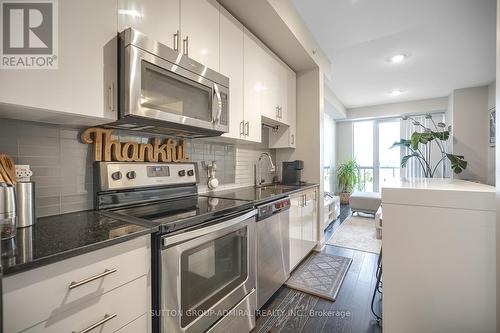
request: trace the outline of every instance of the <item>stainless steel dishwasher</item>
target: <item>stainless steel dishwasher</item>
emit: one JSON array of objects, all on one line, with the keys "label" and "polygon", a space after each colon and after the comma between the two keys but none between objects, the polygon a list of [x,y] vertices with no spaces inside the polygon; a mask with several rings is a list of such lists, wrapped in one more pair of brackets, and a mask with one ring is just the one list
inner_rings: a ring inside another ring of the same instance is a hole
[{"label": "stainless steel dishwasher", "polygon": [[257,220],[257,305],[259,310],[289,277],[289,217],[290,199],[287,197],[275,201],[257,206],[258,211]]}]

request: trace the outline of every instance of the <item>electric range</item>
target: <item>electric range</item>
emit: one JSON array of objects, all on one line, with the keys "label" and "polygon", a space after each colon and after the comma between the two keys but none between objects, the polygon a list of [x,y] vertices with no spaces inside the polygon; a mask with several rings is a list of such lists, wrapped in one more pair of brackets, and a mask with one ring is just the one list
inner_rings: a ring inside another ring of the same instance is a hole
[{"label": "electric range", "polygon": [[[198,171],[196,163],[143,163],[97,162],[95,170],[96,187],[95,208],[113,217],[144,226],[156,227],[159,231],[152,236],[152,312],[153,332],[218,332],[232,327],[249,331],[255,326],[256,294],[256,255],[255,246],[256,212],[251,201],[219,198],[197,194]],[[230,315],[236,311],[245,315],[238,316]]]}]

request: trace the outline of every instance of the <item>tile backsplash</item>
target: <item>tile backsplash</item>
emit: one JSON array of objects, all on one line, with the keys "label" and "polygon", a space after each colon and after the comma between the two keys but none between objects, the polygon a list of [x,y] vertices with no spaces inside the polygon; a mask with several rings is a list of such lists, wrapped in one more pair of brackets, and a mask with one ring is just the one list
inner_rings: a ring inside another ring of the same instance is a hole
[{"label": "tile backsplash", "polygon": [[[39,123],[0,119],[0,153],[5,153],[13,157],[16,164],[29,164],[34,173],[32,180],[36,182],[36,208],[38,217],[58,214],[89,209],[93,209],[93,176],[92,145],[83,144],[78,140],[80,129],[69,128],[55,125]],[[199,186],[199,192],[206,192],[207,171],[205,162],[215,161],[217,165],[217,177],[222,188],[245,186],[254,184],[254,165],[262,152],[269,152],[275,161],[275,151],[267,149],[267,135],[263,130],[263,143],[252,145],[239,145],[221,142],[214,139],[194,139],[187,142],[187,153],[191,160],[198,162],[200,179]],[[148,142],[149,136],[134,136],[116,131],[116,137],[123,141]],[[265,179],[271,181],[274,175],[267,173]]]}]

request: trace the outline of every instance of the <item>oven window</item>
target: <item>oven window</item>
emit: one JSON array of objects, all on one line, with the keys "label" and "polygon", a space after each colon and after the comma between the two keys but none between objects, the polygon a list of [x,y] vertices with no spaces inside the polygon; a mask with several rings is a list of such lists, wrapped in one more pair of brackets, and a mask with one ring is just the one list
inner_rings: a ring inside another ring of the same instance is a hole
[{"label": "oven window", "polygon": [[163,111],[168,113],[209,122],[211,122],[212,102],[211,95],[212,89],[195,81],[190,80],[175,73],[161,68],[145,61],[142,61],[141,86],[141,105],[153,109]]},{"label": "oven window", "polygon": [[247,279],[247,227],[246,227],[184,252],[181,256],[181,307],[182,311],[181,322],[181,326],[184,327],[200,316],[203,311],[208,309],[243,282]]}]

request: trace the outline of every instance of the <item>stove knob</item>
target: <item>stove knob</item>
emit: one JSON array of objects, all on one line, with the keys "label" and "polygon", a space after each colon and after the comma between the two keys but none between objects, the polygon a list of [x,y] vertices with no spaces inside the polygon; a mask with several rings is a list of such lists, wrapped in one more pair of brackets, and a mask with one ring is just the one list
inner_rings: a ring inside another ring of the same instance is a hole
[{"label": "stove knob", "polygon": [[136,172],[134,171],[129,171],[128,173],[127,171],[126,177],[131,180],[136,178]]},{"label": "stove knob", "polygon": [[187,173],[188,176],[194,176],[194,170],[188,170]]},{"label": "stove knob", "polygon": [[186,171],[184,170],[180,170],[178,174],[180,175],[178,176],[184,177],[186,175]]},{"label": "stove knob", "polygon": [[119,171],[112,173],[111,178],[116,181],[121,179],[122,177],[122,173]]}]

